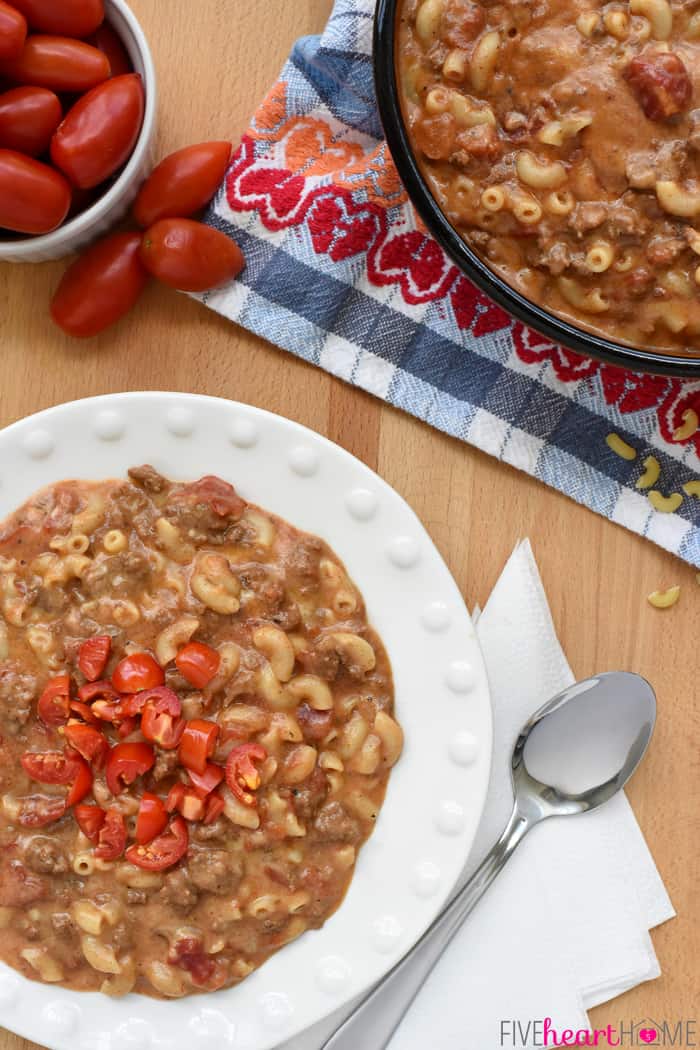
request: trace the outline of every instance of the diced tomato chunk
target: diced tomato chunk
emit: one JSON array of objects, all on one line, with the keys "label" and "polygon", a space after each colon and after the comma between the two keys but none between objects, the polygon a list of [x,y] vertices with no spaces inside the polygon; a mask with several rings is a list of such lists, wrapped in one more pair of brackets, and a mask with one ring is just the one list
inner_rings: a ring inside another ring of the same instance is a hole
[{"label": "diced tomato chunk", "polygon": [[106,776],[107,786],[114,796],[118,795],[140,775],[144,774],[152,768],[155,762],[155,754],[152,746],[148,744],[135,742],[137,743],[121,743],[112,748],[106,766]]},{"label": "diced tomato chunk", "polygon": [[119,693],[136,693],[162,685],[165,679],[164,672],[153,656],[141,651],[125,658],[118,663],[112,675],[112,684]]},{"label": "diced tomato chunk", "polygon": [[145,792],[141,800],[137,821],[135,837],[138,844],[144,845],[150,842],[164,831],[168,822],[168,813],[164,803],[161,798],[154,794]]},{"label": "diced tomato chunk", "polygon": [[195,719],[187,722],[185,729],[180,742],[179,755],[181,763],[187,768],[193,770],[201,775],[205,773],[208,760],[214,752],[219,731],[219,727],[216,723],[201,719]]},{"label": "diced tomato chunk", "polygon": [[187,852],[189,844],[189,835],[186,824],[183,818],[178,816],[173,819],[167,831],[146,845],[132,845],[126,852],[127,861],[145,870],[154,871],[162,871],[174,866],[184,857]]},{"label": "diced tomato chunk", "polygon": [[258,790],[261,784],[260,774],[255,764],[264,762],[268,756],[268,751],[259,743],[247,743],[237,746],[228,756],[226,767],[226,782],[235,796],[246,805],[251,806],[256,805],[256,798],[254,792]]},{"label": "diced tomato chunk", "polygon": [[192,685],[197,689],[203,689],[211,682],[218,672],[221,660],[220,654],[214,649],[207,645],[197,642],[190,642],[176,655],[175,662],[181,675]]},{"label": "diced tomato chunk", "polygon": [[38,716],[44,724],[50,727],[55,727],[66,724],[70,716],[70,677],[65,674],[54,677],[50,680],[43,691],[38,702]]},{"label": "diced tomato chunk", "polygon": [[98,841],[99,832],[105,822],[106,812],[96,805],[79,804],[74,807],[74,814],[77,822],[81,830],[89,840],[95,843]]},{"label": "diced tomato chunk", "polygon": [[93,682],[100,678],[104,671],[107,664],[111,648],[111,637],[106,635],[89,638],[81,645],[78,658],[78,667],[88,682]]},{"label": "diced tomato chunk", "polygon": [[99,832],[97,847],[94,852],[96,858],[107,861],[117,860],[123,855],[126,844],[126,827],[123,814],[117,808],[111,808],[106,811],[104,823]]}]

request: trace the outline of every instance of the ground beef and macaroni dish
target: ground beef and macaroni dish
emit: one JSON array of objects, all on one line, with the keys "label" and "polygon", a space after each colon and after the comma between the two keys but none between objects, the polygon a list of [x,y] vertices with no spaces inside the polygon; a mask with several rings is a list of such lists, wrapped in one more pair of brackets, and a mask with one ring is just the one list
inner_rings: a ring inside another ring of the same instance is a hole
[{"label": "ground beef and macaroni dish", "polygon": [[436,199],[460,234],[502,278],[528,298],[569,321],[621,342],[685,354],[700,346],[700,33],[700,5],[694,0],[627,0],[602,4],[591,0],[510,0],[503,2],[460,0],[399,0],[397,71],[407,125],[418,160]]},{"label": "ground beef and macaroni dish", "polygon": [[63,482],[38,494],[0,527],[0,958],[32,978],[120,996],[131,991],[169,998],[233,985],[307,928],[319,927],[340,904],[351,879],[359,847],[371,832],[391,768],[402,750],[402,731],[393,717],[392,679],[387,654],[367,622],[362,597],[327,544],[241,499],[230,485],[212,476],[191,484],[172,484],[150,467],[132,469],[129,482]]}]

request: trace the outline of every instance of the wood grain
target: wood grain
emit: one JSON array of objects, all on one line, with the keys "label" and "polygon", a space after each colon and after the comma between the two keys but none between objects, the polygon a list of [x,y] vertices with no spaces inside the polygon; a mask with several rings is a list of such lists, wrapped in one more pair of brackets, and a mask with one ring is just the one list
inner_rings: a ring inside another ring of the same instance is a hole
[{"label": "wood grain", "polygon": [[[592,1012],[597,1027],[647,1016],[674,1019],[693,1016],[697,986],[697,900],[691,873],[698,863],[697,691],[698,587],[691,569],[647,542],[607,522],[533,480],[369,397],[251,336],[184,297],[152,286],[135,312],[115,330],[86,345],[69,341],[51,325],[46,306],[63,264],[4,267],[0,273],[0,426],[57,402],[108,392],[152,388],[212,393],[237,398],[289,416],[325,434],[375,468],[416,509],[451,568],[469,603],[484,602],[515,542],[531,536],[563,644],[576,673],[582,676],[603,669],[633,669],[647,676],[658,689],[660,708],[658,729],[648,758],[629,791],[630,799],[680,916],[653,935],[664,976]],[[168,0],[167,5],[131,0],[151,41],[160,80],[160,152],[209,138],[237,137],[278,71],[295,37],[322,28],[331,0],[267,0],[263,5],[234,0]],[[670,612],[655,612],[644,600],[649,590],[681,583],[682,601]],[[0,1050],[29,1050],[30,1044],[0,1030]]]}]

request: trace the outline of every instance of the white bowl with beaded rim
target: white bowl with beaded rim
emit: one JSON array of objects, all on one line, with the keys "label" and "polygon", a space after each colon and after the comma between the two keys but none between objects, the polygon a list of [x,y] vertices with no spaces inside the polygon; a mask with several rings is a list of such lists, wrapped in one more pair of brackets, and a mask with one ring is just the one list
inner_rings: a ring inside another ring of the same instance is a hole
[{"label": "white bowl with beaded rim", "polygon": [[406,733],[405,753],[393,772],[375,831],[360,853],[356,873],[344,903],[321,930],[309,932],[277,953],[235,989],[166,1002],[133,995],[120,1000],[33,983],[0,963],[0,1025],[54,1050],[210,1050],[213,1039],[218,1049],[269,1050],[337,1010],[382,977],[427,928],[445,902],[466,863],[485,802],[492,753],[492,722],[487,677],[473,626],[457,586],[421,523],[403,499],[360,461],[316,433],[283,418],[248,405],[197,395],[146,392],[110,395],[57,406],[0,430],[0,518],[6,517],[38,488],[68,478],[124,477],[128,467],[146,462],[178,481],[215,473],[234,484],[242,495],[303,529],[323,537],[340,557],[366,600],[368,617],[384,641],[394,672],[397,716]]},{"label": "white bowl with beaded rim", "polygon": [[126,49],[135,72],[142,76],[145,98],[144,118],[138,140],[126,165],[110,187],[90,206],[65,222],[53,232],[37,236],[11,235],[0,229],[0,262],[23,262],[34,263],[61,258],[76,251],[108,231],[124,217],[135,199],[142,184],[152,169],[154,161],[154,143],[156,130],[157,88],[155,69],[149,45],[138,20],[124,0],[105,0],[105,19],[115,31]]}]

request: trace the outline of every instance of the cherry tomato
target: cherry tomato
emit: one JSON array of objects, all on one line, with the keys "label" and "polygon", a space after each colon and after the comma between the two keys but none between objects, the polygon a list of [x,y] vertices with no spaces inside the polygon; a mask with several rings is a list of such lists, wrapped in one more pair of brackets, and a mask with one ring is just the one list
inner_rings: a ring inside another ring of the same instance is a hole
[{"label": "cherry tomato", "polygon": [[94,32],[104,19],[104,9],[103,0],[13,0],[17,8],[23,13],[32,29],[42,32],[80,38],[85,37]]},{"label": "cherry tomato", "polygon": [[62,119],[62,108],[58,97],[49,89],[28,86],[15,88],[0,95],[0,148],[13,150],[35,157],[47,151],[52,136]]},{"label": "cherry tomato", "polygon": [[178,671],[187,681],[197,689],[202,689],[215,677],[219,669],[221,658],[217,651],[205,644],[196,642],[189,642],[177,655],[175,661]]},{"label": "cherry tomato", "polygon": [[38,702],[38,716],[46,726],[54,727],[66,724],[70,716],[70,677],[66,674],[57,676],[51,679],[44,689]]},{"label": "cherry tomato", "polygon": [[89,840],[96,843],[98,839],[100,829],[104,825],[106,814],[99,806],[86,804],[77,804],[74,809],[74,816],[81,830]]},{"label": "cherry tomato", "polygon": [[225,802],[223,798],[218,792],[214,792],[206,799],[206,810],[203,823],[206,825],[214,823],[224,811],[225,807]]},{"label": "cherry tomato", "polygon": [[121,698],[109,681],[101,681],[86,683],[78,689],[79,701],[91,705],[89,709],[93,721],[98,720],[119,724],[126,718]]},{"label": "cherry tomato", "polygon": [[99,725],[99,720],[93,713],[90,707],[86,704],[80,701],[71,701],[70,706],[71,713],[72,712],[79,715],[84,721],[93,725]]},{"label": "cherry tomato", "polygon": [[261,745],[257,743],[246,743],[234,748],[228,756],[226,767],[226,780],[229,787],[235,796],[246,805],[251,806],[256,805],[256,798],[253,792],[257,790],[261,784],[260,774],[254,763],[263,763],[268,756],[267,750]]},{"label": "cherry tomato", "polygon": [[35,795],[19,799],[20,805],[19,824],[25,827],[42,827],[55,822],[65,815],[66,809],[66,804],[63,798]]},{"label": "cherry tomato", "polygon": [[41,783],[60,785],[66,785],[72,783],[75,778],[77,767],[73,759],[74,752],[48,751],[44,752],[28,752],[22,755],[20,760],[23,768],[31,778]]},{"label": "cherry tomato", "polygon": [[125,658],[118,663],[112,676],[112,683],[117,692],[131,694],[155,688],[162,685],[165,679],[163,670],[153,657],[149,653],[141,652]]},{"label": "cherry tomato", "polygon": [[189,821],[198,821],[204,818],[206,811],[206,802],[193,788],[187,787],[179,781],[172,788],[169,793],[165,804],[168,812],[179,811],[184,818]]},{"label": "cherry tomato", "polygon": [[220,141],[203,143],[182,149],[165,158],[154,170],[143,186],[136,200],[133,210],[135,221],[145,229],[161,219],[187,217],[192,216],[210,202],[224,178],[231,155],[231,142]]},{"label": "cherry tomato", "polygon": [[181,860],[187,852],[189,844],[189,835],[185,821],[180,817],[175,817],[166,832],[155,839],[148,845],[132,845],[126,852],[126,857],[129,862],[145,870],[152,871],[162,871],[173,866]]},{"label": "cherry tomato", "polygon": [[[175,693],[165,687],[160,687],[146,693],[147,699],[143,708],[141,726],[141,732],[146,739],[157,744],[165,750],[173,750],[178,747],[185,728],[185,721],[181,716],[181,703]],[[138,694],[139,698],[145,694]]]},{"label": "cherry tomato", "polygon": [[122,812],[115,808],[111,808],[106,811],[104,823],[99,833],[97,847],[94,852],[96,858],[108,861],[117,860],[123,855],[126,844],[126,826]]},{"label": "cherry tomato", "polygon": [[122,697],[122,711],[129,716],[142,715],[147,702],[151,700],[159,700],[163,702],[163,710],[170,710],[174,714],[179,714],[181,710],[180,700],[173,690],[162,684],[149,689]]},{"label": "cherry tomato", "polygon": [[27,22],[23,15],[15,8],[21,5],[12,6],[0,0],[0,60],[13,59],[20,55],[24,47],[27,35]]},{"label": "cherry tomato", "polygon": [[90,792],[93,782],[93,774],[87,762],[74,751],[71,757],[75,770],[75,776],[65,801],[66,807],[70,808],[81,801]]},{"label": "cherry tomato", "polygon": [[215,764],[207,764],[204,773],[200,774],[191,769],[188,772],[190,779],[198,794],[202,797],[209,795],[224,779],[225,774],[223,768]]},{"label": "cherry tomato", "polygon": [[238,276],[244,266],[244,258],[236,243],[220,231],[188,219],[162,219],[148,229],[143,237],[141,247],[141,259],[147,270],[164,283],[183,291],[200,292],[218,287]]},{"label": "cherry tomato", "polygon": [[211,721],[196,719],[188,721],[180,742],[179,757],[182,764],[189,770],[193,770],[201,775],[205,774],[208,760],[214,752],[219,731],[219,726]]},{"label": "cherry tomato", "polygon": [[93,727],[79,723],[75,723],[65,726],[64,734],[67,741],[85,760],[93,765],[98,770],[104,767],[110,752],[110,747],[106,738],[97,730]]},{"label": "cherry tomato", "polygon": [[125,163],[134,149],[142,127],[145,102],[141,76],[134,73],[108,80],[84,94],[68,113],[54,135],[51,144],[51,159],[56,166],[65,173],[73,184],[81,188],[91,188],[103,182]]},{"label": "cherry tomato", "polygon": [[104,672],[111,649],[111,637],[107,635],[95,636],[83,642],[80,648],[78,658],[78,667],[86,679],[90,682],[94,682],[99,679]]},{"label": "cherry tomato", "polygon": [[89,704],[99,699],[115,703],[120,701],[120,694],[115,690],[110,681],[104,680],[86,683],[78,688],[78,697],[80,701]]},{"label": "cherry tomato", "polygon": [[17,84],[25,84],[48,88],[57,92],[80,93],[88,91],[109,78],[110,74],[109,60],[101,51],[81,41],[61,36],[45,35],[35,35],[28,38],[18,58],[0,61],[0,73]]},{"label": "cherry tomato", "polygon": [[135,304],[150,278],[140,261],[140,238],[138,234],[116,233],[96,243],[67,268],[51,303],[51,312],[54,322],[68,334],[75,337],[86,338],[96,335],[121,319]]},{"label": "cherry tomato", "polygon": [[140,775],[144,774],[152,768],[155,762],[155,754],[153,749],[150,745],[143,743],[119,743],[112,749],[108,758],[106,768],[106,777],[107,785],[114,796],[118,795]]},{"label": "cherry tomato", "polygon": [[18,232],[30,234],[41,234],[50,232],[60,226],[67,214],[71,203],[71,192],[69,183],[61,174],[45,164],[15,151],[0,149],[0,227]]},{"label": "cherry tomato", "polygon": [[119,76],[133,72],[133,67],[129,55],[120,38],[113,28],[107,22],[103,23],[89,39],[88,42],[103,52],[109,60],[112,77]]},{"label": "cherry tomato", "polygon": [[138,719],[134,717],[128,717],[117,723],[119,728],[117,729],[118,735],[121,739],[125,739],[135,732],[138,726]]},{"label": "cherry tomato", "polygon": [[144,845],[150,842],[164,831],[168,822],[168,814],[163,800],[154,794],[146,792],[142,797],[137,818],[135,836],[138,844]]}]

